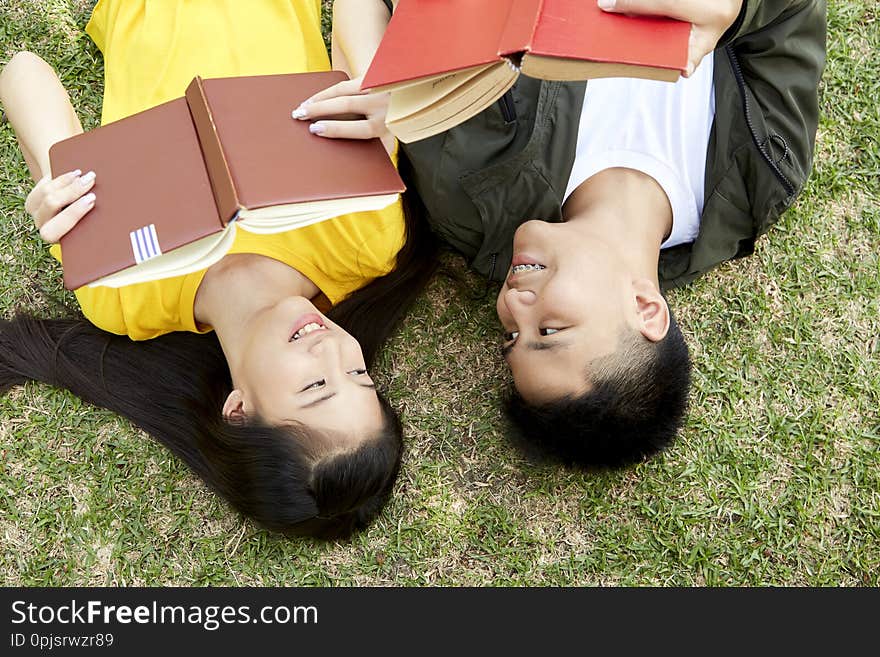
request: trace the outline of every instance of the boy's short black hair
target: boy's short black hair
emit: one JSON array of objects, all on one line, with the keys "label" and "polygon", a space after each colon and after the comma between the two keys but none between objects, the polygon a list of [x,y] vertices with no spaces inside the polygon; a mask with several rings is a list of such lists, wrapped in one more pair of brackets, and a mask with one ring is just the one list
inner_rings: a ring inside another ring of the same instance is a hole
[{"label": "boy's short black hair", "polygon": [[591,364],[589,378],[592,384],[588,392],[578,397],[567,396],[548,403],[533,405],[528,403],[515,391],[506,399],[507,414],[524,445],[573,465],[617,468],[640,462],[668,447],[674,439],[683,422],[687,408],[691,365],[688,349],[677,323],[670,313],[670,326],[666,336],[655,344],[638,333],[627,333],[621,340],[622,346],[613,354]]}]

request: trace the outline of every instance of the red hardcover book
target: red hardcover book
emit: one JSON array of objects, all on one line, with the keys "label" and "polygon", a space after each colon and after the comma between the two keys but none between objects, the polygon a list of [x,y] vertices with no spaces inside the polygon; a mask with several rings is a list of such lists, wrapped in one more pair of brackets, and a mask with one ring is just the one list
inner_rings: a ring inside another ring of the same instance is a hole
[{"label": "red hardcover book", "polygon": [[188,86],[185,96],[60,142],[49,149],[53,176],[74,169],[97,172],[95,207],[61,239],[65,286],[71,290],[87,284],[119,286],[179,275],[207,267],[221,258],[232,244],[237,228],[257,233],[283,232],[347,213],[379,209],[392,203],[405,187],[379,140],[331,140],[314,138],[305,123],[291,119],[290,109],[321,89],[347,78],[343,72],[328,72],[205,79],[197,78]]},{"label": "red hardcover book", "polygon": [[521,74],[551,80],[583,80],[602,77],[635,77],[675,82],[687,65],[690,23],[664,18],[627,16],[603,12],[593,0],[401,0],[362,83],[366,90],[392,92],[387,122],[390,130],[404,142],[425,138],[465,121],[500,98]]}]

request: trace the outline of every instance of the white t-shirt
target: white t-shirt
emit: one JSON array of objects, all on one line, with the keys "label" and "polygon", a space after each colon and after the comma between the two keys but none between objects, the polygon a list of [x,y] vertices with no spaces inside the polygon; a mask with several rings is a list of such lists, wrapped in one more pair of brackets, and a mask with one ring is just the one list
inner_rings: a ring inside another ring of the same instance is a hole
[{"label": "white t-shirt", "polygon": [[575,160],[565,195],[565,200],[583,182],[603,170],[616,167],[635,169],[649,175],[662,187],[670,202],[673,215],[673,229],[660,248],[665,248],[693,241],[698,235],[704,200],[704,179],[708,144],[715,111],[713,80],[713,56],[705,57],[692,76],[674,83],[628,78],[611,78],[591,80],[587,85],[580,123]]}]

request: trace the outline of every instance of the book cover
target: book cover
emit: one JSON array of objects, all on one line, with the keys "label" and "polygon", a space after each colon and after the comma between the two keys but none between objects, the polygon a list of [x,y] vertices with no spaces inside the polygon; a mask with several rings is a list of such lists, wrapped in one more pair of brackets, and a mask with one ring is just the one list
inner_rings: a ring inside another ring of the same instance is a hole
[{"label": "book cover", "polygon": [[[325,140],[310,134],[306,123],[291,119],[290,109],[320,90],[346,78],[343,72],[329,72],[194,80],[183,97],[54,144],[49,153],[54,176],[72,169],[96,171],[96,205],[61,241],[65,287],[73,289],[169,253],[191,256],[205,249],[180,248],[219,232],[235,217],[256,216],[235,220],[244,228],[262,212],[276,210],[269,226],[257,227],[256,232],[279,232],[348,212],[376,208],[376,200],[399,194],[405,188],[379,140]],[[160,271],[155,260],[148,269]],[[363,199],[363,208],[351,199]]]},{"label": "book cover", "polygon": [[668,69],[679,72],[686,68],[689,36],[691,27],[689,23],[660,17],[628,16],[606,12],[599,8],[596,2],[585,2],[581,0],[542,0],[531,40],[517,47],[533,55],[581,60],[602,63],[614,63]]},{"label": "book cover", "polygon": [[291,110],[319,91],[348,78],[342,71],[329,72],[208,79],[203,81],[205,93],[241,207],[251,210],[285,204],[364,197],[379,194],[395,194],[403,191],[403,185],[386,152],[378,140],[334,139],[317,138],[308,131],[308,122],[291,120]]},{"label": "book cover", "polygon": [[628,16],[604,12],[593,1],[573,0],[405,0],[397,7],[363,82],[363,88],[382,90],[430,79],[445,74],[477,66],[486,66],[506,58],[518,67],[524,57],[530,56],[636,66],[680,72],[686,68],[690,24],[666,18]]},{"label": "book cover", "polygon": [[93,191],[96,195],[96,205],[61,241],[65,288],[75,289],[100,277],[123,269],[222,229],[188,105],[184,99],[177,99],[55,144],[49,151],[53,176],[72,170],[95,171],[97,175]]},{"label": "book cover", "polygon": [[397,7],[389,23],[380,45],[362,83],[364,89],[389,86],[420,79],[434,77],[472,67],[497,63],[499,59],[499,44],[506,25],[512,0],[404,0]]}]

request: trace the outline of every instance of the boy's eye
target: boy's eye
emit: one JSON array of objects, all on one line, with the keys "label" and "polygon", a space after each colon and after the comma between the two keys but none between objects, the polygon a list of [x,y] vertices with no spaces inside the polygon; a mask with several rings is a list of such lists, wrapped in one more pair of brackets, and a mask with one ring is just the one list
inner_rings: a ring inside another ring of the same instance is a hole
[{"label": "boy's eye", "polygon": [[362,368],[356,368],[358,369],[350,370],[347,374],[352,374],[360,376],[361,375],[365,375],[367,372],[367,370]]},{"label": "boy's eye", "polygon": [[558,332],[559,330],[560,329],[550,328],[541,328],[543,329],[539,329],[539,331],[540,335],[544,336],[551,335]]},{"label": "boy's eye", "polygon": [[325,381],[326,380],[322,379],[311,383],[304,387],[300,392],[302,392],[313,389],[317,389],[325,385]]},{"label": "boy's eye", "polygon": [[511,331],[513,332],[505,332],[503,336],[505,341],[510,342],[516,340],[520,332],[516,331]]}]

